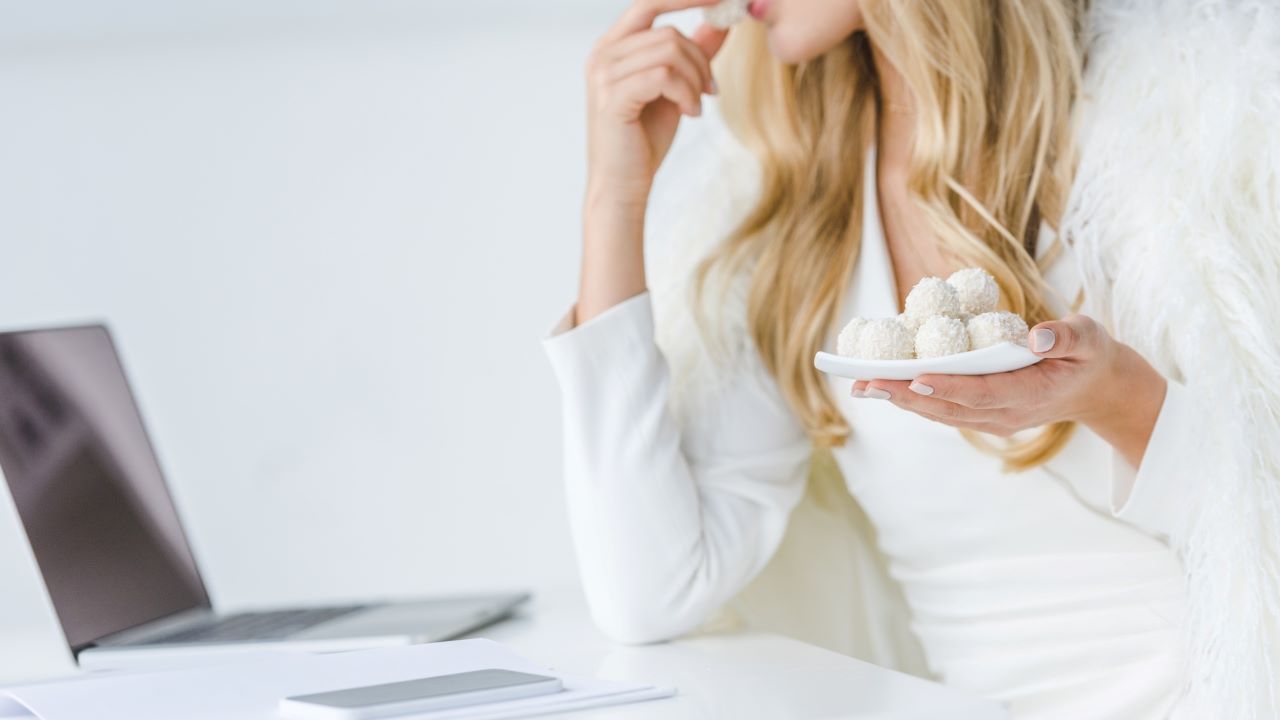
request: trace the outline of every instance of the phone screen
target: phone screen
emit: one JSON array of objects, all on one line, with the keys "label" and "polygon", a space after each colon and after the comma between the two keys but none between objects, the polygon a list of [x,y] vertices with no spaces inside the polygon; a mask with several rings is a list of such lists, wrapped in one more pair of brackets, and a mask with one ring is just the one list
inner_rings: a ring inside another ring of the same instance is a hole
[{"label": "phone screen", "polygon": [[547,693],[560,690],[560,682],[557,678],[499,669],[485,669],[454,674],[291,697],[286,699],[294,702],[325,706],[333,708],[354,709],[385,705],[417,702],[491,690],[543,684],[548,685]]}]

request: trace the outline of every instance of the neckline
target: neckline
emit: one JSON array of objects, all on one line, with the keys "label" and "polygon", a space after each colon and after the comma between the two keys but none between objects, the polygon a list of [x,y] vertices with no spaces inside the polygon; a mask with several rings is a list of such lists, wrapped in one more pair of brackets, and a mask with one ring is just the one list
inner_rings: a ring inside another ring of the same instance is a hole
[{"label": "neckline", "polygon": [[878,201],[878,164],[876,147],[873,143],[868,150],[864,171],[862,236],[854,275],[852,292],[853,308],[857,314],[866,317],[889,317],[899,315],[898,289],[891,261],[888,255],[887,240],[884,233]]},{"label": "neckline", "polygon": [[[856,316],[871,318],[897,316],[902,310],[899,304],[896,275],[890,259],[879,206],[878,179],[878,157],[875,143],[871,143],[868,148],[864,171],[862,237],[852,280],[845,294],[842,322]],[[1072,270],[1074,265],[1069,258],[1074,252],[1070,244],[1062,243],[1055,232],[1042,222],[1037,250],[1037,261],[1041,260],[1055,246],[1061,244],[1060,254],[1046,274],[1045,279],[1052,291],[1048,299],[1053,307],[1060,306],[1058,313],[1064,314],[1072,307],[1068,299],[1078,293],[1079,281],[1062,274]],[[1059,286],[1073,289],[1069,292],[1060,291]]]}]

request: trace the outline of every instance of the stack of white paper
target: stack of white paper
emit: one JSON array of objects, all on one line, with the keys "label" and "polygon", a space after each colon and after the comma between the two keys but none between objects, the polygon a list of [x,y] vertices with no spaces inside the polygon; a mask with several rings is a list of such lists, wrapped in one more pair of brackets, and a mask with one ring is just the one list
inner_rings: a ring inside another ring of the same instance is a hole
[{"label": "stack of white paper", "polygon": [[[457,641],[324,655],[297,653],[264,653],[232,663],[154,673],[105,675],[13,687],[0,692],[0,718],[38,718],[42,720],[195,720],[232,717],[247,720],[277,720],[277,702],[285,697],[490,668],[497,668],[546,675],[550,673],[491,640],[470,639]],[[463,708],[452,708],[405,716],[417,720],[493,720],[522,717],[672,696],[675,689],[594,679],[562,676],[564,690],[558,693]]]}]

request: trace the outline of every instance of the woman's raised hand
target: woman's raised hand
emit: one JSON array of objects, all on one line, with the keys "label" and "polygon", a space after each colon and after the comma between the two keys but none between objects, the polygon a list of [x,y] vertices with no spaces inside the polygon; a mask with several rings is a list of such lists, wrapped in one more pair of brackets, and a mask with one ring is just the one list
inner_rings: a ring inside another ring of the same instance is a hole
[{"label": "woman's raised hand", "polygon": [[654,175],[670,147],[681,115],[700,116],[702,94],[715,92],[710,62],[723,43],[728,32],[703,24],[690,39],[671,27],[652,28],[655,18],[666,12],[713,5],[718,0],[636,0],[619,21],[604,34],[595,45],[586,64],[588,112],[588,202],[614,203],[642,210],[646,204]]},{"label": "woman's raised hand", "polygon": [[636,0],[617,23],[596,43],[587,63],[588,107],[588,179],[583,211],[584,241],[579,296],[573,314],[578,325],[646,289],[643,250],[644,218],[654,174],[670,149],[681,115],[700,115],[702,94],[715,90],[709,62],[724,42],[727,32],[704,24],[690,39],[670,27],[652,28],[654,20],[663,13],[712,5],[718,0]]}]

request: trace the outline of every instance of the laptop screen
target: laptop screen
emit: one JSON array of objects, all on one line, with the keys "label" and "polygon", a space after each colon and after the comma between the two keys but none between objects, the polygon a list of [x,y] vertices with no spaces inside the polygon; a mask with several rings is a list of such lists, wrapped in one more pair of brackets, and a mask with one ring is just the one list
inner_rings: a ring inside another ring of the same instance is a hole
[{"label": "laptop screen", "polygon": [[195,607],[208,606],[208,598],[108,330],[99,326],[0,334],[0,464],[51,599],[70,646],[78,649],[104,636]]}]

